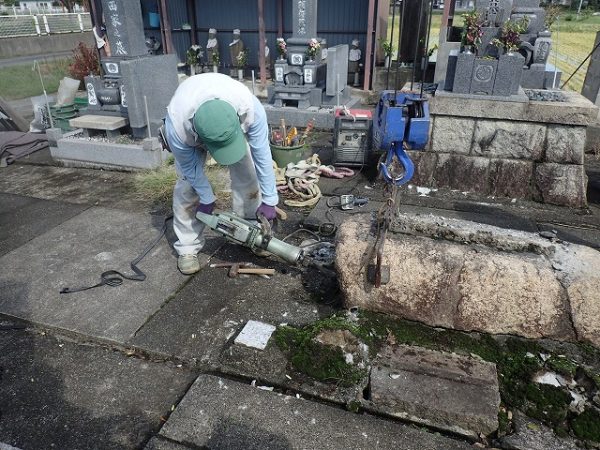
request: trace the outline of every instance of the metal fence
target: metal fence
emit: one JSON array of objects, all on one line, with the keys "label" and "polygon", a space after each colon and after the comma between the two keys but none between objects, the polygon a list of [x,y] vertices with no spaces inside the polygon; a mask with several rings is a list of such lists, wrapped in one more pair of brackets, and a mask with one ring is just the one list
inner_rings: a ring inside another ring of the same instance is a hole
[{"label": "metal fence", "polygon": [[31,36],[90,31],[92,28],[91,18],[89,13],[66,13],[62,14],[48,14],[30,15],[0,16],[0,38],[5,38],[25,36]]}]

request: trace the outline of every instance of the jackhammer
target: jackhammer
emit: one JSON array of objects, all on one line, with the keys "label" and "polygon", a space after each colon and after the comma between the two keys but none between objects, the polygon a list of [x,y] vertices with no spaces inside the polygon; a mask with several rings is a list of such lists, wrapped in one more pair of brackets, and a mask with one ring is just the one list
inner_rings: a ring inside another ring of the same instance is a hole
[{"label": "jackhammer", "polygon": [[[229,241],[246,247],[255,253],[267,252],[292,265],[316,268],[325,274],[331,276],[336,276],[335,272],[326,268],[308,255],[309,251],[315,249],[315,244],[308,247],[296,247],[272,236],[271,228],[265,217],[259,216],[260,226],[242,218],[232,213],[226,212],[215,213],[211,215],[200,212],[196,212],[196,218],[213,230],[221,234]],[[332,245],[327,243],[317,243],[323,245]]]}]

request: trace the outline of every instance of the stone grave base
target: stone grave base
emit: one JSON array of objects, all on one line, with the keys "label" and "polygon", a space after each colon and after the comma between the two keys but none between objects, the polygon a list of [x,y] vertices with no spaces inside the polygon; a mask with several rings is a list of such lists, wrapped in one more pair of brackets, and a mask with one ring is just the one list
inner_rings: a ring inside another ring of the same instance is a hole
[{"label": "stone grave base", "polygon": [[600,347],[600,304],[597,299],[600,288],[600,252],[589,247],[550,240],[535,234],[431,215],[401,214],[388,234],[384,247],[383,264],[390,268],[390,282],[377,288],[367,279],[366,270],[360,271],[361,261],[372,237],[370,220],[364,218],[345,221],[339,228],[336,263],[346,307],[357,307],[386,313],[432,326],[497,334],[511,334],[531,338],[549,338],[571,341],[580,340]]},{"label": "stone grave base", "polygon": [[438,90],[430,100],[431,134],[429,145],[424,151],[412,152],[416,168],[413,183],[421,186],[449,188],[500,197],[519,198],[578,208],[587,206],[586,192],[587,180],[583,164],[586,129],[598,116],[598,108],[578,93],[562,90],[566,101],[532,101],[524,94],[501,99],[497,97],[461,94]]},{"label": "stone grave base", "polygon": [[59,129],[51,129],[46,132],[49,142],[51,155],[54,160],[67,167],[73,167],[129,171],[136,170],[153,169],[159,167],[168,156],[168,152],[163,150],[157,138],[147,138],[137,143],[121,144],[107,139],[95,138],[76,137],[82,130],[76,130],[63,135]]}]

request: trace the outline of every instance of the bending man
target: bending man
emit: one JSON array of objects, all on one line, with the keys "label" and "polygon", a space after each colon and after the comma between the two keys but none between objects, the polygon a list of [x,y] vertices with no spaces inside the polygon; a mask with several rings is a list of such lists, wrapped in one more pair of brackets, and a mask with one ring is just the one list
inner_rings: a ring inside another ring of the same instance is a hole
[{"label": "bending man", "polygon": [[179,86],[169,104],[165,127],[166,138],[175,158],[175,165],[178,176],[173,195],[174,230],[178,240],[174,246],[178,254],[178,269],[185,274],[192,274],[199,271],[200,267],[197,255],[205,243],[203,235],[204,225],[194,217],[197,210],[211,215],[217,199],[203,170],[208,151],[218,164],[229,166],[232,192],[232,207],[235,214],[247,219],[255,219],[258,214],[262,214],[269,220],[275,219],[278,200],[268,136],[268,128],[265,110],[257,98],[241,83],[223,74],[207,73],[190,77]]}]

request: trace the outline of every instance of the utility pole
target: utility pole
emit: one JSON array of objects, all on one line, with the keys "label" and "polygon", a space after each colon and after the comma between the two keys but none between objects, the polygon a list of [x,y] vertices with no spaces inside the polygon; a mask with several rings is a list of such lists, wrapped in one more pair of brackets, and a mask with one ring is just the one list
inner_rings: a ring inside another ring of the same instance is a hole
[{"label": "utility pole", "polygon": [[577,14],[578,18],[579,17],[582,5],[583,0],[580,0],[579,3]]}]

